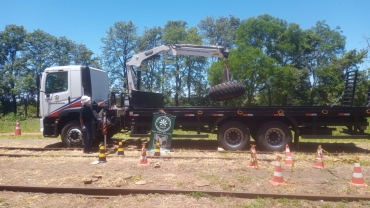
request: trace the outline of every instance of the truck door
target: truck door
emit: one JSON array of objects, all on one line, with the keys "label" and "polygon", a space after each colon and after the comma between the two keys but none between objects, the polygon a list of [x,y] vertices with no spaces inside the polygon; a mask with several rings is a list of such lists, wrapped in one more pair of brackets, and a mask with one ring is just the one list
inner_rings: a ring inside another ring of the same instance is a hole
[{"label": "truck door", "polygon": [[49,116],[54,117],[58,116],[59,112],[58,109],[60,109],[69,103],[71,98],[71,94],[70,83],[67,81],[70,80],[70,74],[68,69],[47,73],[45,79],[45,92],[41,102],[43,102],[44,106],[43,108],[45,117]]}]

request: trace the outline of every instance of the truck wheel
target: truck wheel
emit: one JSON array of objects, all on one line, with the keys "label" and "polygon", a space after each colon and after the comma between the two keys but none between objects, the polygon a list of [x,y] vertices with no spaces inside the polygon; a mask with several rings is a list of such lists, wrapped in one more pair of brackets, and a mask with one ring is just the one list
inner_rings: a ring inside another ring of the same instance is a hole
[{"label": "truck wheel", "polygon": [[283,123],[277,121],[273,121],[265,124],[259,129],[258,134],[258,142],[260,145],[262,149],[269,151],[281,151],[285,150],[286,144],[287,144],[291,143],[292,139],[292,135],[290,130],[288,126]]},{"label": "truck wheel", "polygon": [[246,126],[243,124],[239,122],[234,121],[230,121],[222,125],[220,129],[218,131],[218,142],[221,147],[227,150],[240,150],[246,147],[249,143],[250,139],[250,135],[248,130]]},{"label": "truck wheel", "polygon": [[228,100],[234,98],[238,97],[244,94],[245,92],[245,88],[243,84],[242,83],[234,82],[226,82],[217,85],[210,88],[209,92],[209,96],[211,100],[216,101]]},{"label": "truck wheel", "polygon": [[66,124],[62,130],[61,134],[62,142],[68,147],[79,146],[83,143],[82,142],[83,137],[82,132],[80,125],[81,126],[79,122],[74,121]]}]

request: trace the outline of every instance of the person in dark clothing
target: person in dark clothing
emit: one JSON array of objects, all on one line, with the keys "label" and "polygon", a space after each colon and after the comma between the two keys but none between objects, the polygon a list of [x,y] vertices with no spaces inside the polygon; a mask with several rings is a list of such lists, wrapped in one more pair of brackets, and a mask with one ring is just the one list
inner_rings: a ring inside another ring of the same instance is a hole
[{"label": "person in dark clothing", "polygon": [[[80,111],[80,121],[81,127],[83,131],[83,138],[84,148],[83,152],[86,153],[91,153],[92,149],[93,137],[93,126],[94,117],[92,109],[90,106],[90,101],[91,103],[90,97],[86,96],[82,96],[81,101],[83,104]],[[105,102],[103,101],[98,103],[98,106],[102,106]]]}]

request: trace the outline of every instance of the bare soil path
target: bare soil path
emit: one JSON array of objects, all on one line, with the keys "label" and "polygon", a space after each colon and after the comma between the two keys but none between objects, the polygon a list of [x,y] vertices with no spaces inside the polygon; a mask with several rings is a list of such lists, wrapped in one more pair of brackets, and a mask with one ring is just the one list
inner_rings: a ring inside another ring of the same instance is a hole
[{"label": "bare soil path", "polygon": [[[275,162],[259,161],[260,169],[248,168],[250,152],[240,153],[223,153],[206,151],[179,149],[166,155],[173,156],[196,156],[200,158],[182,159],[166,159],[164,154],[161,158],[148,159],[149,165],[139,166],[140,151],[125,151],[125,156],[120,157],[107,155],[107,163],[94,165],[90,163],[98,160],[98,152],[92,153],[97,157],[84,157],[82,151],[62,151],[42,152],[46,156],[17,158],[11,157],[0,157],[0,184],[7,185],[71,186],[92,187],[156,188],[169,189],[214,190],[295,194],[350,195],[370,195],[370,187],[354,187],[348,184],[352,178],[354,164],[349,159],[359,156],[364,180],[370,185],[370,157],[367,153],[367,143],[354,146],[359,152],[351,151],[336,156],[324,155],[325,169],[314,169],[315,152],[308,154],[292,151],[294,161],[294,167],[285,167],[282,161],[282,173],[287,186],[274,186],[269,182],[273,176]],[[0,207],[29,207],[93,207],[163,207],[296,207],[365,207],[370,206],[370,202],[365,201],[355,202],[347,202],[344,198],[343,202],[314,202],[302,200],[272,199],[243,199],[228,197],[213,197],[195,193],[191,195],[132,195],[99,199],[81,195],[61,194],[16,193],[3,191],[0,194]],[[61,145],[59,139],[25,139],[1,138],[2,146],[27,147],[53,147]],[[284,153],[274,153],[257,155],[261,159],[275,159],[278,154],[284,159]],[[102,177],[98,180],[88,185],[83,182],[97,175]],[[27,151],[16,150],[0,150],[3,153],[31,153]],[[72,154],[78,157],[65,157],[64,154]],[[234,159],[218,159],[220,157],[229,157]],[[160,164],[159,168],[155,168],[155,164]],[[47,156],[48,154],[61,156]]]}]

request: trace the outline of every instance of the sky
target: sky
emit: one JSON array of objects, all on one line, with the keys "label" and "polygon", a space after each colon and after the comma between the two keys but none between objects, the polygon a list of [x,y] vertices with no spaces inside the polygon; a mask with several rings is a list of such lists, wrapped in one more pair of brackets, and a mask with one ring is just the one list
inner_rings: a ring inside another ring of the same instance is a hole
[{"label": "sky", "polygon": [[56,37],[64,36],[78,44],[83,44],[97,55],[101,55],[102,38],[106,37],[108,29],[113,26],[115,22],[124,21],[132,21],[138,28],[140,36],[145,28],[162,27],[170,20],[182,20],[187,22],[189,27],[197,26],[200,21],[208,16],[217,18],[232,15],[243,20],[265,14],[293,23],[299,24],[302,29],[308,29],[314,26],[316,22],[325,20],[332,30],[339,26],[346,38],[346,50],[361,49],[367,46],[364,36],[370,38],[370,0],[364,0],[237,0],[118,0],[0,0],[0,31],[4,30],[6,25],[13,24],[24,27],[29,32],[39,29]]}]

